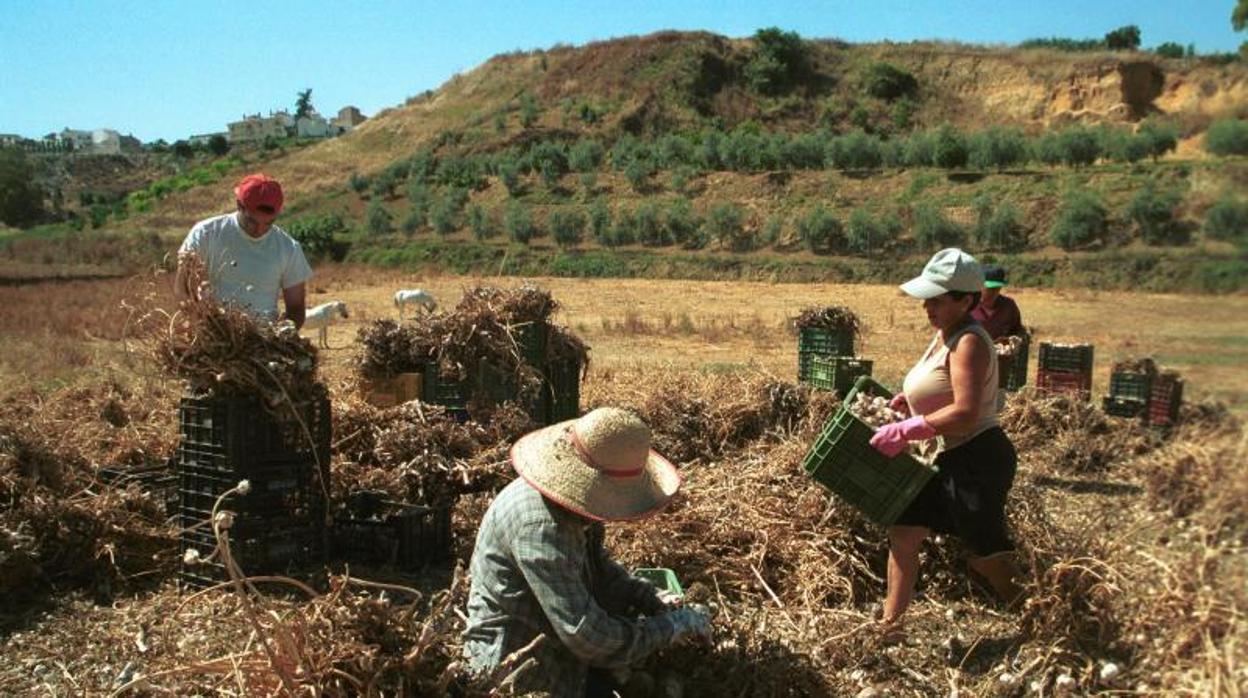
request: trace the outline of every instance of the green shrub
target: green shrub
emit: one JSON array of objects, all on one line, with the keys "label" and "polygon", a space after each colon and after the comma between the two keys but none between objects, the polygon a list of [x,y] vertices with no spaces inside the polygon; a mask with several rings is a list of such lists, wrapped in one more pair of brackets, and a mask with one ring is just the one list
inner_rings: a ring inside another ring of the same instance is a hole
[{"label": "green shrub", "polygon": [[519,108],[520,116],[520,120],[523,127],[527,128],[533,125],[536,121],[541,112],[540,105],[535,97],[530,93],[526,91],[520,97],[520,103]]},{"label": "green shrub", "polygon": [[1063,162],[1064,153],[1061,136],[1058,132],[1050,131],[1042,134],[1032,142],[1032,158],[1046,165],[1055,166]]},{"label": "green shrub", "polygon": [[1154,163],[1166,153],[1176,150],[1179,131],[1173,124],[1158,121],[1154,119],[1146,119],[1136,134],[1148,145],[1148,153]]},{"label": "green shrub", "polygon": [[658,162],[663,168],[672,169],[693,164],[697,158],[693,143],[687,138],[679,134],[666,134],[658,139],[656,146]]},{"label": "green shrub", "polygon": [[1027,141],[1021,130],[1011,127],[992,126],[973,135],[968,141],[968,163],[978,169],[995,169],[999,171],[1025,162],[1027,158]]},{"label": "green shrub", "polygon": [[934,250],[952,247],[959,247],[964,244],[966,237],[966,232],[962,227],[945,217],[939,207],[930,202],[925,202],[916,206],[914,210],[914,234],[917,245],[924,250]]},{"label": "green shrub", "polygon": [[698,248],[706,244],[701,233],[701,221],[693,210],[692,205],[686,200],[680,199],[671,203],[665,212],[663,223],[667,237],[675,243],[687,248]]},{"label": "green shrub", "polygon": [[917,109],[916,105],[910,98],[903,98],[894,102],[890,108],[890,120],[895,130],[899,132],[910,128],[914,114]]},{"label": "green shrub", "polygon": [[643,192],[645,188],[652,171],[649,164],[639,159],[630,161],[625,169],[625,176],[633,190],[638,193]]},{"label": "green shrub", "polygon": [[1012,252],[1020,251],[1026,247],[1027,240],[1026,233],[1021,224],[1021,215],[1017,207],[1007,201],[994,207],[989,196],[982,195],[975,200],[975,208],[977,217],[972,236],[979,249]]},{"label": "green shrub", "polygon": [[882,153],[880,140],[876,137],[867,134],[862,131],[855,131],[848,134],[834,138],[829,142],[827,158],[833,166],[839,169],[871,169],[878,168],[882,162]]},{"label": "green shrub", "polygon": [[474,203],[467,208],[466,215],[469,227],[475,239],[481,241],[494,237],[497,232],[494,219],[482,205]]},{"label": "green shrub", "polygon": [[1066,250],[1072,250],[1087,246],[1103,237],[1107,227],[1107,213],[1099,198],[1094,193],[1080,189],[1071,191],[1064,197],[1056,219],[1049,233],[1051,241]]},{"label": "green shrub", "polygon": [[773,215],[768,217],[764,223],[759,241],[760,246],[776,246],[780,240],[783,232],[784,220],[782,216],[778,215]]},{"label": "green shrub", "polygon": [[636,233],[638,241],[643,245],[652,246],[663,246],[671,244],[672,240],[667,237],[665,228],[662,224],[658,205],[653,201],[645,201],[637,207],[635,214]]},{"label": "green shrub", "polygon": [[1093,164],[1101,154],[1100,143],[1095,132],[1091,129],[1079,126],[1072,126],[1061,131],[1058,137],[1058,146],[1061,152],[1061,158],[1063,163],[1077,168]]},{"label": "green shrub", "polygon": [[1104,127],[1099,130],[1098,135],[1099,146],[1103,154],[1114,161],[1130,163],[1138,162],[1151,154],[1152,144],[1147,136],[1131,133],[1128,129],[1120,128]]},{"label": "green shrub", "polygon": [[611,211],[607,203],[602,199],[596,199],[589,207],[589,224],[590,232],[595,241],[604,246],[612,246],[614,241],[612,237],[612,218]]},{"label": "green shrub", "polygon": [[1206,236],[1216,240],[1236,242],[1242,245],[1248,241],[1248,200],[1229,196],[1221,199],[1207,210],[1203,226],[1203,230]]},{"label": "green shrub", "polygon": [[520,169],[517,161],[513,158],[508,157],[500,160],[497,166],[497,172],[500,179],[510,196],[515,197],[520,193],[521,189]]},{"label": "green shrub", "polygon": [[806,74],[808,61],[806,44],[796,32],[786,32],[774,27],[757,30],[754,36],[755,49],[743,70],[747,83],[757,92],[768,95],[781,94],[799,82]]},{"label": "green shrub", "polygon": [[400,228],[402,232],[408,235],[413,235],[420,231],[425,225],[427,221],[427,217],[425,211],[421,210],[410,210],[401,223]]},{"label": "green shrub", "polygon": [[706,223],[707,230],[712,239],[716,240],[721,246],[734,251],[746,251],[750,249],[753,241],[744,228],[744,211],[734,203],[722,202],[714,205],[710,209]]},{"label": "green shrub", "polygon": [[373,234],[384,234],[392,231],[393,216],[380,201],[373,201],[368,207],[366,213],[366,229]]},{"label": "green shrub", "polygon": [[1212,154],[1223,156],[1236,155],[1248,155],[1248,122],[1240,119],[1225,119],[1213,123],[1206,132],[1205,139],[1205,149]]},{"label": "green shrub", "polygon": [[1175,210],[1182,198],[1177,191],[1158,192],[1154,183],[1150,181],[1129,201],[1126,211],[1127,218],[1134,222],[1143,240],[1150,245],[1175,244],[1184,244],[1188,241],[1175,217]]},{"label": "green shrub", "polygon": [[870,255],[883,249],[895,242],[902,229],[900,221],[893,215],[874,216],[867,208],[856,208],[850,215],[846,228],[846,245],[848,250],[859,254]]},{"label": "green shrub", "polygon": [[586,224],[586,216],[578,207],[568,209],[557,209],[549,215],[547,225],[556,243],[562,248],[570,248],[578,246],[581,242]]},{"label": "green shrub", "polygon": [[797,227],[798,235],[810,251],[819,254],[827,254],[844,248],[846,244],[845,233],[840,221],[820,204],[817,204],[804,215],[797,218]]},{"label": "green shrub", "polygon": [[377,175],[372,181],[372,191],[375,196],[382,198],[389,198],[393,196],[398,184],[399,180],[396,175],[387,169]]},{"label": "green shrub", "polygon": [[434,204],[429,213],[429,220],[431,225],[436,233],[444,236],[453,232],[459,227],[458,216],[459,207],[453,194],[449,193]]},{"label": "green shrub", "polygon": [[616,214],[610,237],[613,246],[636,244],[638,238],[636,216],[635,212],[627,208],[621,208]]},{"label": "green shrub", "polygon": [[890,101],[903,97],[913,96],[918,91],[918,82],[912,74],[885,62],[876,62],[869,65],[864,71],[862,81],[864,90],[874,98]]},{"label": "green shrub", "polygon": [[526,245],[534,238],[538,236],[538,229],[528,208],[517,202],[509,202],[504,212],[503,225],[508,235],[512,240]]},{"label": "green shrub", "polygon": [[347,232],[347,226],[339,214],[326,214],[317,216],[309,216],[296,219],[285,224],[284,229],[296,240],[307,255],[314,260],[329,257],[339,262],[345,256],[347,244],[337,238]]},{"label": "green shrub", "polygon": [[598,170],[601,166],[605,155],[605,151],[601,143],[593,139],[582,139],[575,144],[568,153],[568,164],[571,170],[578,172],[588,172]]},{"label": "green shrub", "polygon": [[1174,59],[1180,59],[1184,57],[1185,53],[1184,47],[1180,44],[1173,42],[1165,42],[1154,48],[1154,53],[1162,57]]},{"label": "green shrub", "polygon": [[1134,50],[1139,47],[1141,39],[1139,26],[1133,25],[1127,25],[1106,33],[1104,39],[1105,46],[1110,50]]},{"label": "green shrub", "polygon": [[530,156],[533,166],[540,174],[546,187],[551,190],[556,187],[562,175],[568,171],[568,161],[567,156],[562,146],[556,143],[545,141],[536,145],[530,152]]},{"label": "green shrub", "polygon": [[968,159],[968,150],[965,137],[951,125],[945,124],[938,128],[934,135],[932,155],[932,164],[938,167],[949,169],[964,167]]}]

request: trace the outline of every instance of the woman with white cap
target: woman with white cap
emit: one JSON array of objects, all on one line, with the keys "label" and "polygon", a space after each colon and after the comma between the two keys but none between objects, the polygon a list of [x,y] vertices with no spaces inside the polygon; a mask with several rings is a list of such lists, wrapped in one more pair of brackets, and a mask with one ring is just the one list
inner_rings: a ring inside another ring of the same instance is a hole
[{"label": "woman with white cap", "polygon": [[610,696],[616,688],[610,674],[680,640],[710,634],[709,619],[700,612],[660,597],[652,585],[631,575],[609,557],[603,546],[604,522],[635,520],[653,515],[666,506],[680,487],[680,476],[672,464],[650,448],[650,428],[634,413],[615,408],[598,408],[581,417],[524,435],[512,448],[511,460],[520,477],[501,491],[483,517],[472,558],[465,648],[473,671],[487,676],[511,655],[543,636],[531,653],[537,665],[516,681],[519,692],[538,691],[554,696]]},{"label": "woman with white cap", "polygon": [[919,276],[900,286],[906,294],[922,300],[924,309],[937,334],[922,357],[904,378],[903,389],[893,400],[893,407],[911,415],[908,419],[881,427],[872,438],[871,445],[891,458],[906,448],[906,442],[941,437],[942,447],[936,459],[938,471],[889,531],[890,549],[886,598],[882,619],[885,637],[895,639],[901,635],[901,618],[911,601],[919,569],[919,549],[924,539],[933,532],[956,535],[971,549],[970,568],[984,577],[997,595],[1011,603],[1021,594],[1013,558],[1013,546],[1007,532],[1004,505],[1015,474],[1017,457],[1014,447],[998,423],[998,375],[993,340],[972,316],[984,280],[980,266],[971,255],[952,247],[934,254]]}]

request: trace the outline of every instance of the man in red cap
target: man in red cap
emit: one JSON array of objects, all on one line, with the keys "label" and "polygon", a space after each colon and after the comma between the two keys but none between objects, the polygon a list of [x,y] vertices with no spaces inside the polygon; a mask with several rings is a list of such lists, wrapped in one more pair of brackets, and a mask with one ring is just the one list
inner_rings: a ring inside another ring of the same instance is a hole
[{"label": "man in red cap", "polygon": [[[251,174],[243,178],[235,188],[236,211],[200,221],[191,230],[179,250],[180,260],[187,254],[196,254],[204,265],[214,296],[220,303],[237,305],[254,317],[270,321],[290,320],[297,328],[303,326],[306,310],[306,282],[313,274],[299,243],[283,230],[272,224],[283,206],[283,191],[278,181],[262,174]],[[191,295],[186,266],[180,261],[176,286],[180,298]],[[285,315],[279,315],[277,300],[280,294],[285,306]]]}]

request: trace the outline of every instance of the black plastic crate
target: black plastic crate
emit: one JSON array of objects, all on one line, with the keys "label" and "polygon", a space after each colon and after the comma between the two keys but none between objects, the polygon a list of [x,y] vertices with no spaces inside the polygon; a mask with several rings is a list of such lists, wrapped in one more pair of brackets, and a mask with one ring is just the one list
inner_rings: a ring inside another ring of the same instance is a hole
[{"label": "black plastic crate", "polygon": [[1146,401],[1127,397],[1105,396],[1102,403],[1103,410],[1107,415],[1129,418],[1145,417],[1148,406]]},{"label": "black plastic crate", "polygon": [[[322,526],[297,526],[251,525],[238,521],[228,531],[231,554],[245,576],[264,575],[295,575],[300,571],[323,565],[326,559],[326,529]],[[201,588],[229,580],[219,555],[211,561],[192,564],[182,563],[179,579],[186,586]],[[183,531],[180,540],[183,556],[190,549],[197,550],[202,560],[209,558],[217,548],[217,540],[210,526]]]},{"label": "black plastic crate", "polygon": [[444,406],[453,410],[465,410],[472,395],[472,377],[465,377],[459,380],[442,376],[437,362],[430,362],[423,368],[423,385],[421,397],[421,401],[426,403]]},{"label": "black plastic crate", "polygon": [[[179,410],[179,425],[182,445],[204,455],[214,455],[211,466],[230,471],[243,469],[251,463],[305,454],[313,455],[324,463],[328,460],[332,433],[332,416],[327,393],[297,405],[299,419],[278,419],[266,409],[257,397],[183,396]],[[278,410],[290,410],[290,406],[280,406]]]},{"label": "black plastic crate", "polygon": [[552,361],[547,367],[546,374],[550,393],[548,423],[552,424],[578,417],[580,413],[579,401],[582,366],[580,362],[575,360]]},{"label": "black plastic crate", "polygon": [[1092,344],[1080,344],[1066,345],[1041,342],[1039,353],[1039,368],[1046,371],[1067,372],[1086,372],[1090,374],[1093,366],[1094,348]]},{"label": "black plastic crate", "polygon": [[213,468],[197,467],[192,460],[180,465],[178,475],[179,513],[188,520],[203,520],[209,517],[217,499],[246,479],[251,487],[247,494],[233,493],[223,501],[223,507],[242,515],[265,518],[282,518],[294,521],[310,521],[323,519],[326,510],[327,480],[319,476],[316,464],[304,459],[290,459],[255,466],[245,475],[223,473]]},{"label": "black plastic crate", "polygon": [[1016,392],[1026,385],[1027,381],[1030,346],[1030,336],[1022,335],[1023,341],[1013,355],[1007,356],[998,355],[999,388],[1008,392]]},{"label": "black plastic crate", "polygon": [[433,507],[384,502],[383,512],[367,517],[344,514],[335,517],[331,535],[333,559],[372,565],[392,565],[402,569],[414,570],[425,564],[448,559],[452,553],[451,508],[450,504]]},{"label": "black plastic crate", "polygon": [[[514,373],[488,364],[482,363],[480,368],[473,399],[484,401],[489,404],[498,405],[504,402],[520,402],[520,393],[519,384]],[[540,376],[540,382],[535,393],[530,395],[524,405],[525,410],[536,423],[545,423],[549,410],[549,399],[547,383],[544,376]]]},{"label": "black plastic crate", "polygon": [[523,361],[533,367],[540,367],[545,363],[550,327],[546,322],[535,322],[516,326],[512,330],[513,336],[518,346],[520,356]]}]

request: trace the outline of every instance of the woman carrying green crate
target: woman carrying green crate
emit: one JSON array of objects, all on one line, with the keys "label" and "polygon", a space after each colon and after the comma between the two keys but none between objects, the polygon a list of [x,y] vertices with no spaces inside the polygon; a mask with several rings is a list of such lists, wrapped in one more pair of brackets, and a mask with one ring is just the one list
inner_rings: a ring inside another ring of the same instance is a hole
[{"label": "woman carrying green crate", "polygon": [[973,554],[968,563],[971,569],[984,577],[1000,598],[1011,603],[1021,594],[1004,512],[1006,497],[1014,479],[1017,457],[1013,445],[998,424],[998,372],[992,337],[971,317],[984,281],[980,265],[966,252],[950,248],[936,253],[917,277],[900,286],[906,294],[921,299],[929,321],[937,330],[937,336],[905,378],[903,389],[894,399],[891,407],[911,415],[908,419],[879,428],[870,445],[891,458],[904,450],[909,442],[942,436],[944,446],[935,461],[939,471],[889,530],[890,549],[886,597],[881,622],[885,638],[901,637],[901,618],[910,603],[918,576],[920,545],[933,532],[959,536]]}]

